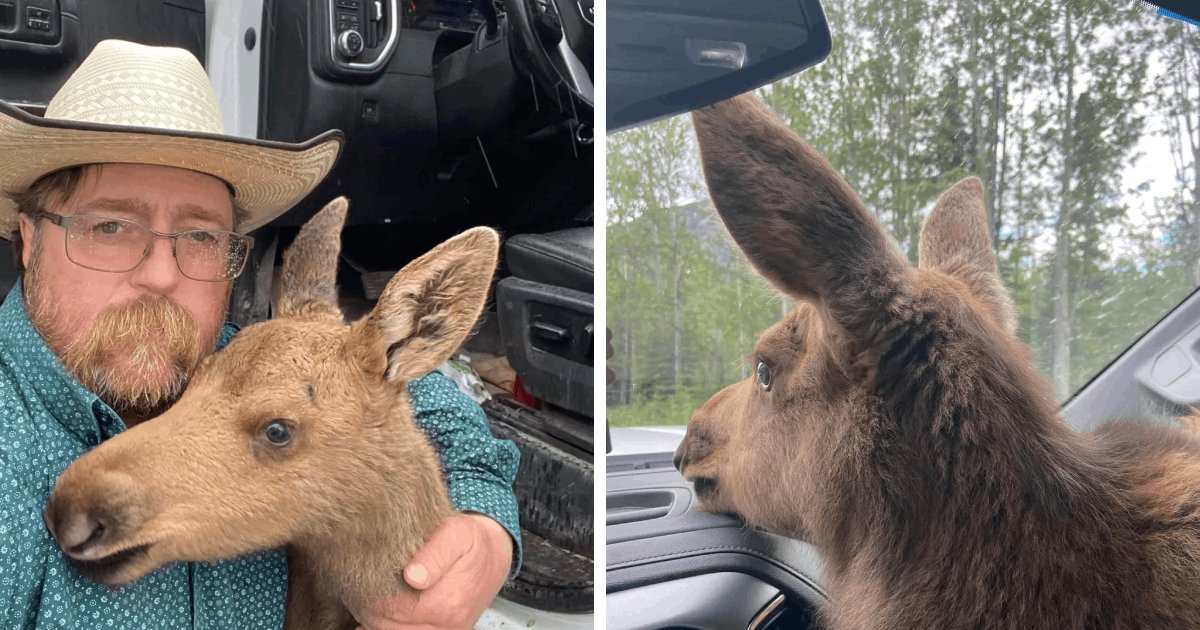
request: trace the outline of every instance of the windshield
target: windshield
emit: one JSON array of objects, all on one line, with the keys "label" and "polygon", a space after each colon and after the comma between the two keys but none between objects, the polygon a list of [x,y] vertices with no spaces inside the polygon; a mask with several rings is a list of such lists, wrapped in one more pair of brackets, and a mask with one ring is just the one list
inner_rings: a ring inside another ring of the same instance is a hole
[{"label": "windshield", "polygon": [[[920,224],[938,194],[966,174],[982,177],[1000,271],[1019,309],[1019,337],[1033,348],[1039,370],[1052,382],[1059,401],[1064,402],[1200,284],[1200,28],[1156,15],[1149,6],[1129,2],[1001,3],[932,3],[926,0],[885,3],[827,0],[824,4],[833,34],[833,52],[822,65],[759,90],[761,95],[786,122],[833,163],[915,263]],[[707,197],[689,116],[680,116],[614,134],[607,143],[607,320],[612,332],[614,382],[607,387],[608,419],[613,426],[685,424],[693,410],[722,387],[751,374],[745,361],[760,333],[792,306],[749,269],[725,232]]]}]

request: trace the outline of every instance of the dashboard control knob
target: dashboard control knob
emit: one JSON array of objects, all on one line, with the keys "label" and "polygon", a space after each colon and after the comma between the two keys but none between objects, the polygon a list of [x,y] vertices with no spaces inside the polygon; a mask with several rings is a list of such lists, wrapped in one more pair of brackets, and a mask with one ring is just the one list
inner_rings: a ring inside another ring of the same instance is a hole
[{"label": "dashboard control knob", "polygon": [[338,51],[347,58],[354,58],[363,52],[364,46],[364,41],[362,36],[356,29],[348,29],[338,34],[336,42]]}]

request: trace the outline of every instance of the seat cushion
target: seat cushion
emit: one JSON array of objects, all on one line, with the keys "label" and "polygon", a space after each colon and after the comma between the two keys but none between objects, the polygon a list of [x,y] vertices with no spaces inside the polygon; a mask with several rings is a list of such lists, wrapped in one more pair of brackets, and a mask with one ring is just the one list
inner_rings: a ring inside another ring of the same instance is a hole
[{"label": "seat cushion", "polygon": [[589,226],[562,230],[541,234],[520,234],[510,237],[506,242],[505,251],[508,268],[514,277],[556,286],[569,288],[594,294],[593,257],[593,244],[594,228]]}]

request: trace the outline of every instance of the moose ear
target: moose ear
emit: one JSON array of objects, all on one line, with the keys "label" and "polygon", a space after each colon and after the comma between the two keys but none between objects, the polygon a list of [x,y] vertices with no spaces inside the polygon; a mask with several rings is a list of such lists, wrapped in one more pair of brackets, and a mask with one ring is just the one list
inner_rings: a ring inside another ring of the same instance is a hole
[{"label": "moose ear", "polygon": [[373,371],[384,370],[387,380],[404,382],[428,373],[448,358],[465,340],[473,329],[485,304],[498,258],[499,236],[493,229],[478,227],[467,231],[445,242],[406,266],[389,282],[372,312],[355,324],[349,342],[353,347],[349,348],[367,369]]},{"label": "moose ear", "polygon": [[290,247],[285,251],[280,280],[276,288],[276,300],[280,317],[343,317],[337,303],[336,273],[340,247],[340,237],[348,209],[348,202],[345,197],[338,197],[313,216],[302,228]]},{"label": "moose ear", "polygon": [[710,195],[721,218],[740,249],[761,275],[792,297],[823,301],[834,321],[863,341],[874,338],[874,326],[885,311],[879,302],[907,290],[907,274],[912,270],[876,219],[827,160],[793,132],[756,97],[748,93],[691,113]]},{"label": "moose ear", "polygon": [[1015,331],[1016,320],[1014,306],[999,276],[986,215],[983,184],[978,177],[968,177],[957,183],[940,196],[922,227],[919,245],[919,266],[923,269],[933,269],[955,277],[966,284],[973,296],[982,301],[1001,325],[1011,331]]}]

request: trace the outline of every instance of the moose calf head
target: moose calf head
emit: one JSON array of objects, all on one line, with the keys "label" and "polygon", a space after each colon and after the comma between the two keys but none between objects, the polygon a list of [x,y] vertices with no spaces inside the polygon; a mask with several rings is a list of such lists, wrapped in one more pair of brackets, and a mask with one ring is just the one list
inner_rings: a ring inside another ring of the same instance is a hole
[{"label": "moose calf head", "polygon": [[[776,118],[756,97],[745,95],[693,113],[710,196],[736,243],[761,275],[799,302],[782,320],[763,333],[752,354],[753,375],[718,392],[693,417],[675,457],[676,467],[692,482],[706,509],[739,514],[750,523],[797,537],[821,536],[816,520],[836,518],[824,510],[831,497],[844,496],[877,444],[909,444],[905,431],[938,434],[937,410],[924,409],[944,393],[924,390],[948,353],[965,351],[952,340],[957,333],[988,343],[1016,347],[1013,308],[999,278],[987,227],[981,182],[974,177],[961,180],[940,197],[921,230],[918,267],[909,265],[877,221],[828,162]],[[895,421],[903,409],[916,415],[929,412],[927,423]],[[981,364],[994,355],[981,350]]]},{"label": "moose calf head", "polygon": [[498,234],[487,228],[475,228],[447,241],[405,267],[390,281],[371,314],[347,326],[336,303],[335,275],[347,202],[339,197],[308,222],[286,254],[279,287],[277,319],[248,326],[225,349],[204,359],[179,402],[162,415],[115,437],[71,465],[59,479],[44,515],[49,530],[74,565],[91,578],[113,586],[130,582],[161,564],[177,561],[210,561],[305,540],[333,537],[346,521],[369,518],[383,488],[400,485],[410,512],[432,511],[437,504],[429,495],[445,494],[435,458],[413,421],[405,383],[434,369],[465,340],[482,310],[497,260]]}]

